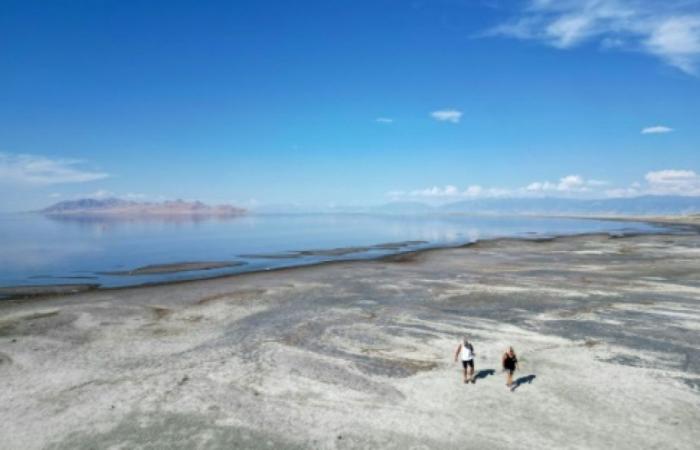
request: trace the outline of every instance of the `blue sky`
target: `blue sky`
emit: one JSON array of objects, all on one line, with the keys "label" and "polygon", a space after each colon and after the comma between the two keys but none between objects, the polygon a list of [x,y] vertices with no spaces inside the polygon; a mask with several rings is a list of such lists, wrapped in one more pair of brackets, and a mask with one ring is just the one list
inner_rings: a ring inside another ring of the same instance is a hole
[{"label": "blue sky", "polygon": [[439,202],[490,196],[564,196],[601,197],[675,193],[700,196],[700,0],[369,1],[249,2],[5,1],[0,8],[0,210],[26,209],[76,197],[111,195],[148,200],[180,198],[251,205],[290,203],[311,205],[380,203],[396,200]]}]

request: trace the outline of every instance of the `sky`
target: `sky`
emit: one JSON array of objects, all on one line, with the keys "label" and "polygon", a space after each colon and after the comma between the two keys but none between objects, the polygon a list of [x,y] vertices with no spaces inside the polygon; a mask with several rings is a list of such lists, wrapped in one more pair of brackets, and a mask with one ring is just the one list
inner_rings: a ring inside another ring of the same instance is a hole
[{"label": "sky", "polygon": [[117,197],[148,201],[180,198],[253,207],[281,204],[316,205],[365,205],[399,201],[438,203],[485,197],[620,197],[653,194],[700,195],[700,0],[420,0],[222,1],[3,1],[0,9],[0,211],[25,210],[80,197]]}]

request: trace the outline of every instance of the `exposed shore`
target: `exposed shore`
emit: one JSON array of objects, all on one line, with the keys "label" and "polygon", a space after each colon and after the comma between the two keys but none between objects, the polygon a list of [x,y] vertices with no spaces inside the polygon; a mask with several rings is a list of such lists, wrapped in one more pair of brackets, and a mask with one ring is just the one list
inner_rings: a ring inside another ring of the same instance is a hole
[{"label": "exposed shore", "polygon": [[[548,241],[494,240],[466,247],[410,253],[381,260],[346,262],[147,287],[91,291],[68,296],[0,302],[0,374],[6,386],[0,393],[0,433],[7,448],[366,448],[480,448],[693,448],[700,438],[700,281],[700,235],[641,235],[622,238],[594,235],[560,238]],[[475,385],[462,385],[458,367],[451,360],[458,338],[467,332],[474,341],[480,378]],[[498,360],[506,345],[514,345],[523,363],[518,376],[530,380],[511,393],[505,387]]]},{"label": "exposed shore", "polygon": [[633,222],[645,222],[655,224],[666,225],[689,226],[695,228],[700,227],[700,214],[691,214],[687,215],[641,215],[637,216],[631,215],[593,215],[589,216],[575,215],[561,216],[566,217],[584,219],[607,220]]},{"label": "exposed shore", "polygon": [[136,275],[163,274],[184,272],[196,270],[197,271],[209,270],[243,265],[243,262],[233,261],[225,261],[221,262],[217,261],[210,262],[206,261],[196,261],[194,262],[185,262],[165,264],[157,264],[140,267],[126,271],[106,272],[106,274],[113,275],[125,275],[132,276]]}]

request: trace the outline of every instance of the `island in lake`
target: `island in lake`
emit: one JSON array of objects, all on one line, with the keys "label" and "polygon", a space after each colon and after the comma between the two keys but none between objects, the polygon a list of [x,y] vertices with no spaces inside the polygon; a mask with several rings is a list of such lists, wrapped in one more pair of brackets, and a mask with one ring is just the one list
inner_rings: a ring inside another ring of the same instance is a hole
[{"label": "island in lake", "polygon": [[244,215],[248,212],[244,209],[230,205],[208,205],[198,201],[185,201],[181,200],[158,202],[139,202],[115,198],[99,199],[86,198],[84,199],[72,200],[59,202],[40,211],[42,214],[53,217],[134,217],[157,216],[208,216],[227,217]]}]

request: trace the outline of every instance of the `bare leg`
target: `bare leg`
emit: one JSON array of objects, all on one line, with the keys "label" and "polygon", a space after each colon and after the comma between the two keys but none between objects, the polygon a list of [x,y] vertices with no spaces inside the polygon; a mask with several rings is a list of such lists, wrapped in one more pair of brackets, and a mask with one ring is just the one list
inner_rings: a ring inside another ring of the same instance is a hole
[{"label": "bare leg", "polygon": [[468,372],[469,370],[469,374],[468,377],[472,382],[474,381],[473,376],[474,378],[474,369],[473,367],[469,367]]},{"label": "bare leg", "polygon": [[467,383],[468,381],[468,367],[465,367],[463,370],[463,379],[464,383]]},{"label": "bare leg", "polygon": [[510,387],[512,386],[512,382],[513,382],[512,378],[513,376],[513,372],[509,370],[508,372],[507,370],[507,386]]}]

